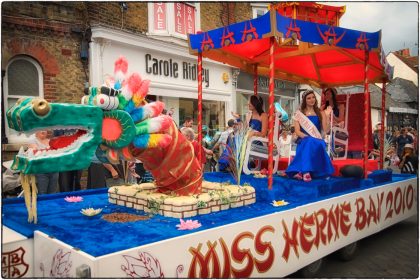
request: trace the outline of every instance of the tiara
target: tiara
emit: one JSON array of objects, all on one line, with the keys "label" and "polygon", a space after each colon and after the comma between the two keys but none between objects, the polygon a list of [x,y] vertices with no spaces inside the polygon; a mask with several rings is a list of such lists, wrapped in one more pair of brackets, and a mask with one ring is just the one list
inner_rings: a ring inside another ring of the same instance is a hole
[{"label": "tiara", "polygon": [[305,98],[308,94],[313,93],[315,92],[312,90],[307,90],[303,93],[302,97]]}]

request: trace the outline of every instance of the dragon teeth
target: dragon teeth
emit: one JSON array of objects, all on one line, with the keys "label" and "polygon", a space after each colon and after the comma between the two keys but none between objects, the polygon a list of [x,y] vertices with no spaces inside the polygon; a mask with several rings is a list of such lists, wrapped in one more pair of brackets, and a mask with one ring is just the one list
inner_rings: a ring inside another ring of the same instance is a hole
[{"label": "dragon teeth", "polygon": [[34,156],[33,149],[31,148],[29,148],[27,152],[28,157],[30,157]]}]

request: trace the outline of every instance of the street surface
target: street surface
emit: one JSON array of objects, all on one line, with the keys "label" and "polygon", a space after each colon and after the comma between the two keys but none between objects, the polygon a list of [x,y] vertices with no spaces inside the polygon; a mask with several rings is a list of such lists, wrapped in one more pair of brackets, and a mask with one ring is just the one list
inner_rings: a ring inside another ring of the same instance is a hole
[{"label": "street surface", "polygon": [[[360,241],[359,251],[357,255],[353,260],[346,262],[341,261],[333,254],[327,256],[324,260],[323,266],[317,278],[419,278],[419,237],[418,214],[410,218],[384,230],[374,235],[368,237]],[[294,274],[289,277],[296,277]]]}]

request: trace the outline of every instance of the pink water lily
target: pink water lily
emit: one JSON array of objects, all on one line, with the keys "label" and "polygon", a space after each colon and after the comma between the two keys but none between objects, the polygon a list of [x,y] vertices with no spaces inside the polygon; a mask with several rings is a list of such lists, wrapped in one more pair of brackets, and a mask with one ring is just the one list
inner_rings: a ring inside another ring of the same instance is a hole
[{"label": "pink water lily", "polygon": [[80,196],[67,196],[63,199],[66,200],[68,202],[79,202],[83,201],[83,198]]},{"label": "pink water lily", "polygon": [[176,225],[177,228],[178,226],[178,230],[190,230],[195,229],[201,227],[201,223],[198,222],[198,220],[188,220],[184,221],[183,219],[180,219],[180,224]]}]

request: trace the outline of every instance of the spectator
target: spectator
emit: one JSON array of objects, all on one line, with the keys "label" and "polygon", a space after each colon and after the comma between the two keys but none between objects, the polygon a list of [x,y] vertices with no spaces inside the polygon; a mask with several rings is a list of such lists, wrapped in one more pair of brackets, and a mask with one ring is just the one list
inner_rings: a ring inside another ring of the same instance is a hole
[{"label": "spectator", "polygon": [[[50,194],[58,192],[58,172],[54,172],[52,173],[47,173],[35,174],[37,185],[38,190],[38,194]],[[35,134],[31,136],[30,141],[28,148],[33,150],[31,152],[35,153],[41,150],[48,149],[49,147],[49,142],[50,140],[47,135],[52,133],[46,130],[39,130]]]},{"label": "spectator", "polygon": [[192,128],[187,127],[181,129],[181,133],[191,142],[194,149],[194,153],[197,158],[198,158],[198,153],[201,152],[201,163],[200,163],[204,171],[204,166],[206,162],[206,154],[212,155],[214,153],[210,150],[208,150],[206,149],[195,140],[195,136],[194,132]]},{"label": "spectator", "polygon": [[292,137],[291,134],[290,136],[287,130],[283,130],[279,139],[280,145],[280,157],[284,157],[288,158],[290,150]]},{"label": "spectator", "polygon": [[[81,184],[80,182],[82,174],[82,170],[73,170],[69,171],[59,172],[58,183],[60,192],[64,192],[77,191],[81,189]],[[77,133],[77,129],[73,129],[69,130],[56,130],[52,133],[54,138],[50,141],[54,142],[66,141],[66,138],[69,137],[75,133]],[[53,143],[50,144],[54,147]]]},{"label": "spectator", "polygon": [[190,128],[192,128],[193,124],[193,120],[192,117],[186,116],[188,117],[185,117],[184,121],[181,127],[181,128],[185,127]]},{"label": "spectator", "polygon": [[409,135],[406,133],[408,132],[407,129],[403,128],[402,127],[400,134],[397,139],[396,141],[397,143],[397,152],[399,157],[402,158],[403,154],[403,150],[405,145],[408,144],[413,144],[413,138]]},{"label": "spectator", "polygon": [[418,158],[414,153],[414,148],[412,144],[405,144],[403,151],[403,154],[399,167],[401,169],[401,173],[416,174],[417,174],[418,170]]},{"label": "spectator", "polygon": [[[379,150],[380,148],[380,138],[382,125],[383,124],[379,123],[376,125],[376,129],[374,130],[373,137],[373,141],[374,149]],[[386,127],[384,127],[385,132],[384,137],[385,141],[386,141],[390,140],[392,136],[391,135],[390,133],[386,131]]]},{"label": "spectator", "polygon": [[219,155],[221,155],[223,152],[227,143],[229,135],[234,132],[234,126],[237,125],[237,121],[233,119],[230,119],[227,124],[227,127],[225,131],[221,133],[221,135],[217,143],[216,143],[214,148],[217,149],[218,147],[219,151]]}]

